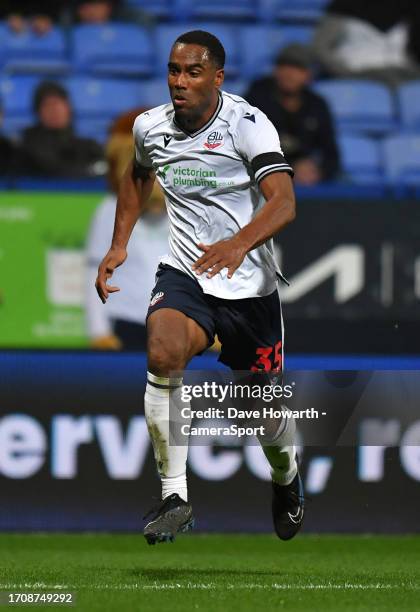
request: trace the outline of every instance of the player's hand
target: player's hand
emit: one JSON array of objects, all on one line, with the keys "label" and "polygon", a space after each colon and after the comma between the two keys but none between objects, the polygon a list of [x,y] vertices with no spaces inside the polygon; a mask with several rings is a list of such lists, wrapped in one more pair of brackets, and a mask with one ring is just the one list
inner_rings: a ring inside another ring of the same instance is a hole
[{"label": "player's hand", "polygon": [[228,272],[227,277],[230,279],[241,264],[247,252],[247,250],[241,240],[234,236],[233,238],[217,242],[212,245],[205,245],[201,243],[197,246],[205,253],[191,266],[198,276],[207,271],[207,278],[212,278],[224,268],[228,268]]},{"label": "player's hand", "polygon": [[98,273],[95,285],[98,294],[104,305],[110,294],[120,290],[119,287],[107,285],[107,281],[112,275],[115,269],[125,261],[127,257],[126,249],[110,249],[102,261],[98,269]]}]

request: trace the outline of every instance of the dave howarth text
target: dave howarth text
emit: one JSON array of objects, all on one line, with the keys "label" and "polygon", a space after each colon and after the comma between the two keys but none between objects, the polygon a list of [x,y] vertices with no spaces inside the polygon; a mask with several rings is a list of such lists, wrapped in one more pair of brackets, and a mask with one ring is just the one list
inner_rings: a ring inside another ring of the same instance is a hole
[{"label": "dave howarth text", "polygon": [[303,410],[292,410],[285,408],[279,409],[275,409],[271,407],[264,407],[261,411],[257,410],[241,410],[231,407],[224,409],[211,407],[203,410],[194,410],[189,407],[181,408],[181,416],[185,419],[239,419],[249,420],[254,419],[281,419],[291,417],[298,419],[319,419],[319,412],[314,408],[310,408]]}]

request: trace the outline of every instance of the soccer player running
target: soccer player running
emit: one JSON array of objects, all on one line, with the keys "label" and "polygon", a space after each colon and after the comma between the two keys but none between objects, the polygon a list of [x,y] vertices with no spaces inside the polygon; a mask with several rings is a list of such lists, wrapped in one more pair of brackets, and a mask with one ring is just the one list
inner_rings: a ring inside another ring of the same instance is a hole
[{"label": "soccer player running", "polygon": [[[152,512],[152,518],[143,532],[149,543],[173,540],[176,534],[193,526],[192,506],[188,501],[186,474],[187,445],[170,444],[168,430],[169,404],[180,392],[181,381],[169,377],[171,372],[184,370],[189,361],[212,344],[216,332],[222,345],[220,360],[234,370],[279,372],[282,366],[283,328],[277,285],[281,276],[273,255],[272,237],[295,218],[295,203],[291,177],[294,173],[283,156],[277,132],[265,115],[240,97],[220,91],[224,76],[225,51],[219,40],[207,31],[192,31],[181,35],[172,46],[168,66],[168,83],[172,102],[142,113],[134,122],[135,156],[122,181],[118,200],[112,244],[99,267],[96,288],[103,303],[118,287],[106,284],[115,268],[123,264],[130,235],[156,178],[164,191],[170,224],[170,253],[161,259],[147,316],[148,360],[145,413],[162,487],[162,501]],[[292,418],[285,418],[269,441],[264,440],[263,450],[271,466],[273,496],[272,509],[275,531],[283,541],[292,538],[301,527],[304,511],[302,488],[293,441],[295,425]]]}]

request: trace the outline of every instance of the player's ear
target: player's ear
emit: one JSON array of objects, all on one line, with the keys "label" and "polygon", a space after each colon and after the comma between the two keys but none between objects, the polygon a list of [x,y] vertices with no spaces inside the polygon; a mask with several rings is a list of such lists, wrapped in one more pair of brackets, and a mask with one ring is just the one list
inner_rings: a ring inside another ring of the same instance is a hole
[{"label": "player's ear", "polygon": [[223,83],[224,79],[224,69],[218,69],[215,74],[215,84],[217,88],[220,88]]}]

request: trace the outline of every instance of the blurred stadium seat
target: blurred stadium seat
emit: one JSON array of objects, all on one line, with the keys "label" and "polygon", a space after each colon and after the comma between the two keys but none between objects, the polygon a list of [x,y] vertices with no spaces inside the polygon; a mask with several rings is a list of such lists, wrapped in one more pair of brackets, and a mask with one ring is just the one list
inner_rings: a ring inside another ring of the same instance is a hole
[{"label": "blurred stadium seat", "polygon": [[2,101],[3,111],[7,117],[32,116],[32,101],[34,90],[40,79],[33,75],[17,76],[4,77],[0,79],[0,96]]},{"label": "blurred stadium seat", "polygon": [[34,119],[33,114],[26,114],[28,115],[8,116],[6,115],[3,121],[2,128],[2,133],[3,133],[14,141],[18,141],[20,137],[21,132],[26,128],[33,125]]},{"label": "blurred stadium seat", "polygon": [[54,28],[46,34],[39,36],[28,30],[21,34],[15,34],[4,24],[0,24],[0,64],[5,72],[36,73],[43,73],[54,74],[67,72],[71,67],[66,57],[67,49],[65,38],[62,32],[59,28]]},{"label": "blurred stadium seat", "polygon": [[157,106],[170,102],[170,98],[168,86],[166,78],[158,78],[142,82],[139,99],[140,105],[151,108]]},{"label": "blurred stadium seat", "polygon": [[242,97],[247,90],[249,86],[249,82],[244,79],[237,79],[233,80],[229,79],[226,79],[223,84],[221,88],[225,92],[234,94]]},{"label": "blurred stadium seat", "polygon": [[33,107],[33,94],[36,87],[40,80],[37,76],[31,75],[23,76],[18,75],[0,78],[0,98],[2,106],[2,111],[4,115],[2,130],[5,134],[15,140],[19,138],[20,132],[34,122]]},{"label": "blurred stadium seat", "polygon": [[174,3],[170,0],[127,0],[126,4],[130,7],[137,8],[158,18],[166,19],[169,18],[174,18]]},{"label": "blurred stadium seat", "polygon": [[414,129],[420,129],[420,81],[414,81],[412,82],[401,85],[397,91],[398,100],[402,123],[403,128]]},{"label": "blurred stadium seat", "polygon": [[234,27],[227,26],[216,23],[211,24],[202,22],[195,23],[177,24],[164,24],[157,28],[155,35],[155,53],[157,64],[158,73],[162,75],[167,73],[167,67],[170,50],[174,42],[178,36],[190,30],[199,29],[210,31],[220,39],[225,48],[227,57],[226,68],[226,75],[230,78],[239,75],[240,55],[240,50],[237,43],[237,38]]},{"label": "blurred stadium seat", "polygon": [[384,154],[385,172],[386,180],[390,183],[395,184],[399,183],[405,185],[420,185],[420,134],[404,135],[389,136],[383,143]]},{"label": "blurred stadium seat", "polygon": [[344,131],[363,132],[375,134],[385,134],[395,129],[398,125],[395,114],[393,97],[386,86],[378,83],[359,80],[350,80],[338,79],[315,84],[315,90],[327,100],[333,113],[339,130]]},{"label": "blurred stadium seat", "polygon": [[150,75],[153,67],[153,52],[150,38],[148,32],[140,26],[114,23],[105,25],[83,25],[75,27],[72,35],[73,61],[77,70],[97,75],[112,76]]},{"label": "blurred stadium seat", "polygon": [[256,25],[254,26],[243,26],[240,30],[240,42],[242,61],[242,68],[241,75],[247,78],[261,76],[265,74],[271,70],[275,57],[282,48],[292,43],[308,44],[312,40],[313,30],[310,26],[272,26]]},{"label": "blurred stadium seat", "polygon": [[316,22],[323,13],[329,0],[294,0],[291,2],[288,0],[259,0],[259,14],[261,19],[271,23],[274,20],[286,20],[292,22]]},{"label": "blurred stadium seat", "polygon": [[99,117],[93,117],[85,118],[76,116],[74,123],[75,130],[78,136],[94,139],[98,142],[103,144],[106,142],[110,125],[110,121],[108,118],[104,119]]},{"label": "blurred stadium seat", "polygon": [[380,144],[376,140],[369,138],[345,134],[339,137],[339,144],[341,155],[341,161],[343,170],[348,177],[354,182],[360,184],[370,184],[379,183],[383,178],[382,162]]},{"label": "blurred stadium seat", "polygon": [[255,20],[257,8],[255,0],[213,0],[210,2],[207,0],[177,0],[176,4],[178,12],[186,19],[204,19],[241,20],[245,19],[250,20]]},{"label": "blurred stadium seat", "polygon": [[86,77],[73,77],[66,80],[65,86],[67,87],[71,97],[76,117],[79,119],[83,118],[94,117],[105,120],[112,118],[120,113],[140,105],[141,84],[137,81],[120,81],[116,79],[98,79]]}]

